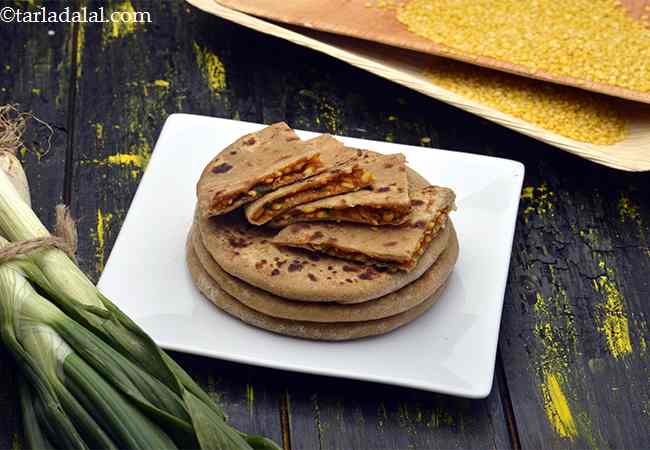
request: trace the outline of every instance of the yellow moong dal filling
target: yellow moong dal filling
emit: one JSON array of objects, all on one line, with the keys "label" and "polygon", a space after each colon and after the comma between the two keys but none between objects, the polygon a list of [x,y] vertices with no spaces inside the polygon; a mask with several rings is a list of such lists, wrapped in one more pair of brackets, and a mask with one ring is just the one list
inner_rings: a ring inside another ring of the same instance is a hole
[{"label": "yellow moong dal filling", "polygon": [[618,0],[411,0],[401,5],[396,12],[397,18],[412,32],[451,49],[472,55],[489,57],[523,66],[533,71],[543,71],[556,76],[569,76],[584,80],[612,85],[642,92],[650,92],[650,31],[646,23],[632,18]]},{"label": "yellow moong dal filling", "polygon": [[531,79],[441,58],[427,69],[426,75],[434,84],[476,102],[525,121],[556,134],[579,141],[600,145],[610,145],[625,139],[629,127],[621,111],[621,101],[617,99],[579,89]]}]

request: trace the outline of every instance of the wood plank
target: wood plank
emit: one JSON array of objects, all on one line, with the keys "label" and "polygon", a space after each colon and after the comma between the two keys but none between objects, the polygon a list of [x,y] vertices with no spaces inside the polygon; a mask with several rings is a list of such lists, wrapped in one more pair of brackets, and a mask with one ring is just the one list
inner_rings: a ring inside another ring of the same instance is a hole
[{"label": "wood plank", "polygon": [[[54,206],[62,200],[67,135],[67,115],[69,79],[72,56],[70,50],[72,31],[68,24],[53,24],[3,23],[0,27],[0,52],[3,56],[0,68],[0,105],[15,103],[20,111],[30,111],[53,127],[53,133],[32,119],[24,136],[25,146],[18,155],[23,164],[30,183],[32,201],[34,209],[48,227],[52,225],[54,214]],[[10,355],[2,348],[0,354],[0,413],[4,420],[0,421],[0,449],[19,448],[22,441],[17,394],[17,370]],[[23,2],[15,2],[10,5],[25,11],[39,6],[40,2],[32,2],[32,7]],[[48,147],[48,139],[52,139],[49,152],[44,154]],[[52,4],[52,10],[60,8]]]},{"label": "wood plank", "polygon": [[461,399],[409,389],[362,382],[301,375],[296,375],[289,394],[291,435],[292,449],[419,449],[482,448],[502,449],[510,448],[509,436],[503,417],[503,408],[496,388],[486,400],[473,400]]},{"label": "wood plank", "polygon": [[534,149],[527,157],[528,174],[523,192],[506,301],[500,347],[523,449],[554,446],[560,448],[649,448],[650,436],[647,431],[650,424],[650,366],[646,352],[648,336],[646,318],[650,313],[647,299],[650,292],[646,275],[650,272],[650,253],[648,249],[650,210],[650,192],[647,175],[624,174],[555,155],[543,159]]},{"label": "wood plank", "polygon": [[[129,206],[163,123],[169,114],[183,111],[222,116],[230,116],[230,98],[225,70],[230,58],[229,35],[230,26],[224,22],[218,26],[198,20],[182,2],[109,2],[89,2],[88,10],[96,10],[102,5],[109,11],[119,8],[150,12],[153,23],[118,27],[90,24],[83,26],[76,114],[73,191],[72,203],[75,216],[79,218],[80,252],[84,270],[96,278],[102,270]],[[205,358],[176,355],[188,370],[223,406],[234,424],[249,433],[262,434],[281,443],[282,439],[279,410],[281,392],[273,371],[260,370]]]}]

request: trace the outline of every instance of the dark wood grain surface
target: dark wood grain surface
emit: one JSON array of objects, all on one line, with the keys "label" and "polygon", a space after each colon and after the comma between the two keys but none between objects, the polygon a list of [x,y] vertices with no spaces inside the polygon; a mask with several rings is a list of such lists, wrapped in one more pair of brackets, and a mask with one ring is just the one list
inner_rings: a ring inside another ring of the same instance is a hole
[{"label": "dark wood grain surface", "polygon": [[[278,371],[179,354],[174,355],[225,408],[232,422],[249,432],[266,434],[290,449],[605,448],[650,448],[650,368],[647,351],[650,286],[650,175],[618,172],[591,164],[316,53],[244,29],[198,11],[179,1],[83,2],[90,10],[131,8],[151,13],[152,23],[117,27],[110,24],[0,24],[0,102],[18,103],[53,125],[52,147],[47,155],[40,154],[47,144],[48,131],[32,122],[22,157],[29,175],[36,212],[50,225],[54,203],[64,199],[79,220],[80,257],[84,270],[95,280],[103,269],[166,116],[177,111],[268,123],[284,119],[295,128],[505,157],[525,162],[527,172],[518,221],[502,323],[495,381],[491,395],[485,400],[466,400],[403,388]],[[21,436],[14,392],[16,373],[6,354],[0,352],[0,448],[21,448]],[[0,2],[25,9],[39,7],[43,2]],[[64,7],[57,3],[46,3],[49,10]]]}]

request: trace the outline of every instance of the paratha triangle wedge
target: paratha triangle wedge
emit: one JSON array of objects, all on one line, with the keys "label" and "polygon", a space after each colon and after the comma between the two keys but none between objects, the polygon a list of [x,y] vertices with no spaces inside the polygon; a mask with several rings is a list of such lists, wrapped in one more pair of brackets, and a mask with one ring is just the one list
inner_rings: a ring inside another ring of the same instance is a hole
[{"label": "paratha triangle wedge", "polygon": [[266,193],[299,180],[312,176],[348,160],[350,154],[321,152],[320,147],[325,143],[335,138],[325,135],[304,142],[284,123],[278,123],[253,133],[243,136],[219,153],[205,168],[197,184],[198,205],[200,214],[206,218],[226,213],[254,200]]},{"label": "paratha triangle wedge", "polygon": [[342,221],[381,225],[387,224],[396,225],[403,223],[406,219],[410,211],[410,200],[405,157],[401,154],[383,155],[374,152],[359,150],[361,156],[361,163],[366,170],[373,174],[373,181],[369,188],[345,194],[330,197],[297,206],[269,223],[273,227],[282,227],[292,223],[310,221]]},{"label": "paratha triangle wedge", "polygon": [[283,229],[271,241],[276,245],[303,248],[307,250],[324,253],[332,256],[396,270],[409,271],[413,269],[431,241],[441,229],[446,226],[449,212],[454,209],[455,194],[450,189],[436,186],[429,186],[420,190],[412,191],[411,196],[412,211],[405,224],[398,226],[370,227],[353,223],[340,223],[336,224],[324,222],[304,223],[293,224]]},{"label": "paratha triangle wedge", "polygon": [[265,195],[246,206],[246,216],[249,222],[256,225],[262,225],[283,214],[298,205],[348,192],[357,191],[370,185],[374,179],[374,175],[370,172],[365,154],[349,149],[332,137],[328,139],[321,139],[318,147],[323,159],[334,161],[350,159],[347,163],[337,165],[319,174],[277,189]]}]

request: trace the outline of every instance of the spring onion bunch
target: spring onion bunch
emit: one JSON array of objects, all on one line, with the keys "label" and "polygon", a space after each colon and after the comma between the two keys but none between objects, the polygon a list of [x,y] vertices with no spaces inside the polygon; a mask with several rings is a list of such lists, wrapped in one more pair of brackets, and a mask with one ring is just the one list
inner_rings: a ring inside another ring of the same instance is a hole
[{"label": "spring onion bunch", "polygon": [[[0,340],[14,357],[22,374],[19,390],[22,416],[27,444],[34,449],[174,449],[181,448],[225,450],[256,449],[262,450],[279,449],[277,445],[266,438],[247,435],[228,425],[223,411],[193,380],[132,321],[104,296],[65,253],[55,248],[43,248],[0,264]],[[15,242],[50,236],[30,207],[24,193],[19,192],[10,174],[0,169],[0,249]]]}]

